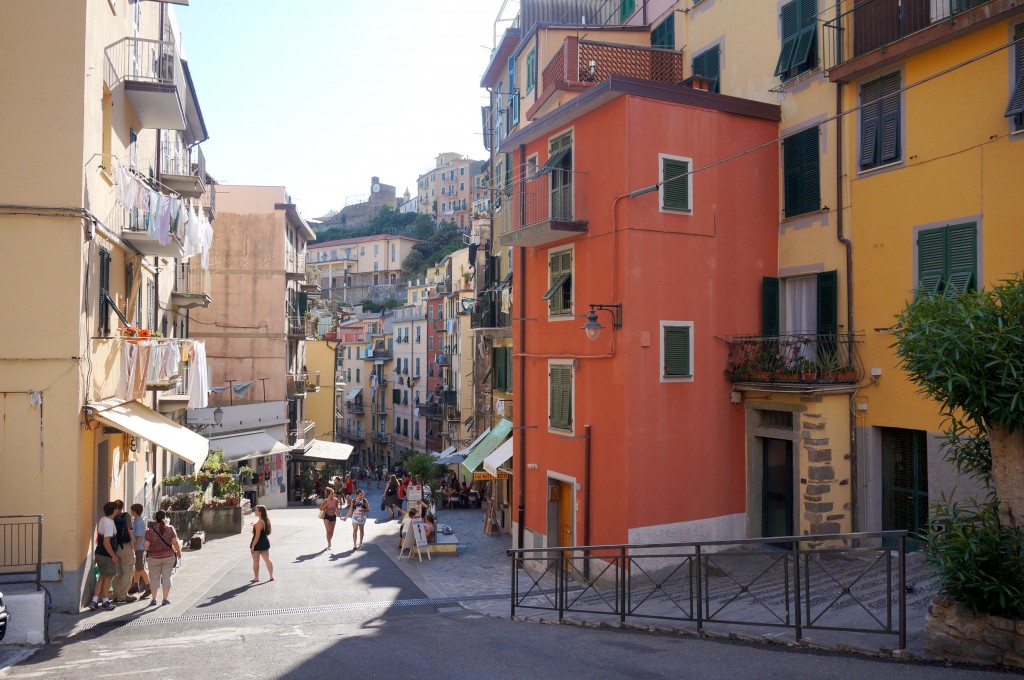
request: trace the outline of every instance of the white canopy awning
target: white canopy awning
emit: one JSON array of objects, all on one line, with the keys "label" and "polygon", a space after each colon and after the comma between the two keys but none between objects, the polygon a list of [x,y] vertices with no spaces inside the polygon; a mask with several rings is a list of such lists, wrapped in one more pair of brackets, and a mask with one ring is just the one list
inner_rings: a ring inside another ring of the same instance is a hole
[{"label": "white canopy awning", "polygon": [[341,461],[347,461],[355,448],[351,445],[342,443],[314,440],[310,448],[305,451],[302,457],[309,459]]},{"label": "white canopy awning", "polygon": [[215,438],[210,440],[210,449],[215,450],[219,449],[223,451],[224,461],[237,461],[249,458],[273,454],[289,452],[291,448],[273,438],[264,431],[252,432]]},{"label": "white canopy awning", "polygon": [[498,468],[512,457],[513,453],[513,437],[509,437],[505,442],[498,447],[495,451],[485,458],[482,464],[483,468],[489,473],[496,476],[498,473]]},{"label": "white canopy awning", "polygon": [[437,460],[439,460],[447,457],[454,453],[456,449],[455,445],[452,445],[447,448],[441,452],[432,452],[430,455]]},{"label": "white canopy awning", "polygon": [[124,401],[116,399],[90,403],[86,407],[93,409],[95,417],[103,423],[146,440],[195,465],[201,465],[207,458],[209,451],[209,444],[207,439],[136,401]]},{"label": "white canopy awning", "polygon": [[471,444],[457,452],[459,456],[460,454],[464,458],[491,432],[491,428],[487,428],[484,432],[479,435]]},{"label": "white canopy awning", "polygon": [[347,393],[345,397],[345,401],[348,402],[352,401],[358,396],[362,389],[362,387],[355,387]]}]

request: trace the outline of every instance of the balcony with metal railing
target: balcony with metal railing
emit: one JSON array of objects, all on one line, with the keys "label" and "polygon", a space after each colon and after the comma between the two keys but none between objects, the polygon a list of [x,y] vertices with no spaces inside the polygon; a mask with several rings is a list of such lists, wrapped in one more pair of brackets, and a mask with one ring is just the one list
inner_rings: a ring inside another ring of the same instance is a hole
[{"label": "balcony with metal railing", "polygon": [[211,290],[212,285],[210,271],[199,267],[190,266],[187,262],[180,262],[176,269],[175,287],[171,295],[171,302],[180,308],[208,307],[212,301]]},{"label": "balcony with metal railing", "polygon": [[448,353],[440,353],[435,355],[435,363],[439,366],[443,366],[450,367],[452,364],[452,354]]},{"label": "balcony with metal railing", "polygon": [[361,399],[356,401],[346,402],[345,406],[345,410],[347,414],[352,415],[364,415],[364,403]]},{"label": "balcony with metal railing", "polygon": [[434,402],[427,402],[419,407],[419,411],[420,415],[426,418],[439,419],[443,416],[443,408],[442,404]]},{"label": "balcony with metal railing", "polygon": [[306,253],[295,252],[287,253],[286,260],[286,278],[290,281],[307,281]]},{"label": "balcony with metal railing", "polygon": [[471,324],[472,330],[484,332],[485,334],[497,337],[511,337],[511,314],[502,311],[500,300],[491,299],[494,294],[483,294],[476,303],[472,311]]},{"label": "balcony with metal railing", "polygon": [[500,233],[498,239],[500,246],[537,247],[586,232],[588,227],[587,214],[587,173],[569,170],[562,167],[541,167],[523,166],[517,176],[522,178],[499,190],[503,195],[503,204],[509,208],[512,216],[510,230]]},{"label": "balcony with metal railing", "polygon": [[374,438],[377,443],[384,444],[388,444],[390,440],[390,436],[386,433],[382,432],[377,432]]},{"label": "balcony with metal railing", "polygon": [[303,315],[294,315],[287,317],[287,335],[291,338],[295,339],[304,338],[311,338],[313,335],[313,320]]},{"label": "balcony with metal railing", "polygon": [[381,360],[387,361],[393,359],[393,349],[375,348],[371,351],[367,351],[363,358],[368,361]]},{"label": "balcony with metal railing", "polygon": [[171,132],[165,132],[160,145],[160,182],[183,197],[196,198],[202,196],[206,189],[206,161],[201,147],[197,146],[188,147],[180,136]]},{"label": "balcony with metal railing", "polygon": [[351,442],[362,442],[364,439],[364,433],[360,430],[355,430],[343,429],[339,431],[340,437]]},{"label": "balcony with metal railing", "polygon": [[733,383],[773,384],[781,390],[792,389],[821,388],[831,385],[853,387],[862,376],[855,334],[845,333],[801,334],[774,336],[737,336],[725,339],[729,346],[729,354],[725,375]]},{"label": "balcony with metal railing", "polygon": [[166,242],[161,243],[159,236],[150,232],[145,213],[138,209],[124,209],[119,205],[110,211],[105,221],[107,227],[119,234],[123,240],[127,242],[142,255],[169,258],[184,258],[184,246],[180,234],[172,231],[168,234]]},{"label": "balcony with metal railing", "polygon": [[1020,8],[1017,0],[859,0],[853,3],[844,3],[847,10],[823,24],[822,47],[824,66],[833,82],[848,82],[863,74],[1001,20],[1006,14]]},{"label": "balcony with metal railing", "polygon": [[295,373],[291,373],[287,375],[287,394],[288,398],[295,398],[304,397],[307,392],[308,375],[304,372],[299,372]]},{"label": "balcony with metal railing", "polygon": [[289,431],[289,445],[295,448],[309,448],[314,441],[315,421],[308,420],[298,421],[296,429]]},{"label": "balcony with metal railing", "polygon": [[174,42],[132,37],[126,37],[106,48],[105,83],[111,91],[122,88],[142,128],[153,129],[184,130],[186,126],[184,100],[186,83],[182,66],[177,54]]},{"label": "balcony with metal railing", "polygon": [[557,93],[563,91],[582,92],[606,80],[611,74],[676,85],[684,79],[684,66],[683,53],[675,50],[582,40],[575,36],[568,36],[542,72],[539,94],[536,103],[525,113],[529,119]]},{"label": "balcony with metal railing", "polygon": [[216,184],[211,181],[206,187],[206,191],[201,198],[201,204],[203,207],[209,220],[215,220],[217,215],[216,206]]},{"label": "balcony with metal railing", "polygon": [[381,398],[372,404],[372,414],[382,416],[386,415],[388,411],[388,407],[383,398]]}]

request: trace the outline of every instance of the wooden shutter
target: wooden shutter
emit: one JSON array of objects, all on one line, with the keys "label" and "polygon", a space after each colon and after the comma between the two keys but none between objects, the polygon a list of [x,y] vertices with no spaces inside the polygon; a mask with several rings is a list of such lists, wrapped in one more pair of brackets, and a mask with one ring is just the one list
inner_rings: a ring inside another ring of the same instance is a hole
[{"label": "wooden shutter", "polygon": [[519,101],[516,77],[516,64],[515,57],[508,58],[508,78],[509,84],[508,105],[510,120],[510,128],[518,124],[519,120]]},{"label": "wooden shutter", "polygon": [[859,156],[859,164],[862,169],[877,164],[877,140],[881,114],[879,102],[875,101],[881,96],[881,80],[875,80],[861,86],[860,92],[861,114],[861,142]]},{"label": "wooden shutter", "polygon": [[550,423],[552,427],[562,429],[571,429],[572,397],[572,374],[571,367],[567,365],[551,365],[550,370],[550,382],[551,406]]},{"label": "wooden shutter", "polygon": [[836,335],[838,328],[837,271],[833,270],[817,274],[817,325],[816,330],[819,336]]},{"label": "wooden shutter", "polygon": [[898,72],[887,75],[881,79],[881,94],[884,98],[880,103],[880,163],[888,163],[898,160],[900,155],[900,75]]},{"label": "wooden shutter", "polygon": [[655,28],[651,35],[651,46],[656,48],[671,49],[675,49],[674,24],[674,15],[669,15],[664,21]]},{"label": "wooden shutter", "polygon": [[797,0],[793,0],[785,5],[781,9],[782,47],[775,71],[775,75],[785,79],[791,63],[800,35],[800,14]]},{"label": "wooden shutter", "polygon": [[393,388],[393,403],[400,405],[402,400],[401,390],[397,388]]},{"label": "wooden shutter", "polygon": [[689,166],[688,162],[666,158],[662,158],[662,174],[663,182],[662,189],[663,207],[667,209],[682,210],[689,210]]},{"label": "wooden shutter", "polygon": [[818,128],[816,127],[784,139],[783,150],[785,216],[788,217],[818,210],[820,206],[820,184],[819,139]]},{"label": "wooden shutter", "polygon": [[513,391],[513,350],[510,346],[505,348],[506,357],[505,361],[506,375],[506,384],[505,382],[506,391],[510,393]]},{"label": "wooden shutter", "polygon": [[625,23],[633,13],[635,9],[635,0],[621,0],[619,8],[620,8],[620,23]]},{"label": "wooden shutter", "polygon": [[494,348],[492,351],[492,357],[494,364],[493,372],[494,382],[493,389],[504,391],[506,386],[505,383],[505,355],[504,348]]},{"label": "wooden shutter", "polygon": [[110,277],[110,268],[111,258],[110,251],[101,247],[99,250],[99,282],[98,286],[99,298],[98,310],[99,316],[98,329],[101,334],[106,335],[109,331],[109,316],[110,312],[107,300],[109,295]]},{"label": "wooden shutter", "polygon": [[534,48],[527,54],[526,63],[526,67],[527,71],[526,76],[526,92],[532,91],[536,85],[536,49]]},{"label": "wooden shutter", "polygon": [[669,326],[664,328],[664,337],[663,341],[664,347],[664,376],[668,377],[691,376],[692,372],[690,350],[690,334],[691,328],[686,326]]},{"label": "wooden shutter", "polygon": [[944,228],[919,231],[917,240],[918,258],[918,280],[917,289],[918,293],[937,293],[945,277],[945,239]]},{"label": "wooden shutter", "polygon": [[795,70],[797,74],[806,71],[814,65],[815,61],[816,34],[817,24],[817,0],[797,0],[800,26],[798,37],[789,68]]},{"label": "wooden shutter", "polygon": [[[1024,113],[1024,44],[1017,42],[1015,48],[1015,84],[1011,93],[1008,105],[1004,115],[1007,117],[1019,116]],[[1024,23],[1016,27],[1014,34],[1014,40],[1017,41],[1024,39]]]},{"label": "wooden shutter", "polygon": [[720,47],[716,45],[695,56],[692,61],[692,71],[693,75],[701,75],[711,81],[710,91],[719,92],[720,62]]},{"label": "wooden shutter", "polygon": [[153,280],[149,278],[146,285],[147,299],[146,319],[147,317],[147,327],[151,332],[156,330],[155,308],[156,306],[156,299],[155,284]]},{"label": "wooden shutter", "polygon": [[977,230],[975,222],[956,225],[952,225],[946,228],[946,281],[945,296],[950,297],[977,288],[976,275],[977,251]]},{"label": "wooden shutter", "polygon": [[779,335],[780,321],[780,282],[778,278],[768,277],[763,277],[762,282],[762,336],[774,337]]}]

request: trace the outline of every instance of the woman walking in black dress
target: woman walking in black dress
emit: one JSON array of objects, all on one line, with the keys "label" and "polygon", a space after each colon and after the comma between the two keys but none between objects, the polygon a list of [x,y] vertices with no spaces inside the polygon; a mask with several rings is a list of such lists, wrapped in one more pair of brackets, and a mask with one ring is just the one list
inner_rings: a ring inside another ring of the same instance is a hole
[{"label": "woman walking in black dress", "polygon": [[268,581],[274,581],[273,572],[273,566],[269,556],[270,545],[268,537],[272,531],[266,507],[258,504],[255,511],[258,519],[253,526],[253,536],[250,546],[251,553],[253,558],[253,567],[254,577],[249,583],[257,583],[259,579],[259,561],[262,556],[270,577]]}]

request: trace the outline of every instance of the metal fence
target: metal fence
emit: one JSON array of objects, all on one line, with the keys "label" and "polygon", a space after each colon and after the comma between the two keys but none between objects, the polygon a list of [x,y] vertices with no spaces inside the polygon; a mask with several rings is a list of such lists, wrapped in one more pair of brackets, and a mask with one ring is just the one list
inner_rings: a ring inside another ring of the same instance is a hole
[{"label": "metal fence", "polygon": [[808,630],[887,634],[897,637],[900,650],[906,647],[906,531],[882,532],[681,543],[556,547],[511,550],[511,615],[520,609],[556,611],[560,621],[567,613],[612,616],[623,622],[631,618],[693,622],[699,631],[711,623],[793,629],[798,642]]},{"label": "metal fence", "polygon": [[43,515],[13,515],[0,517],[0,583],[35,583],[37,591],[41,589],[42,548],[42,535]]}]

